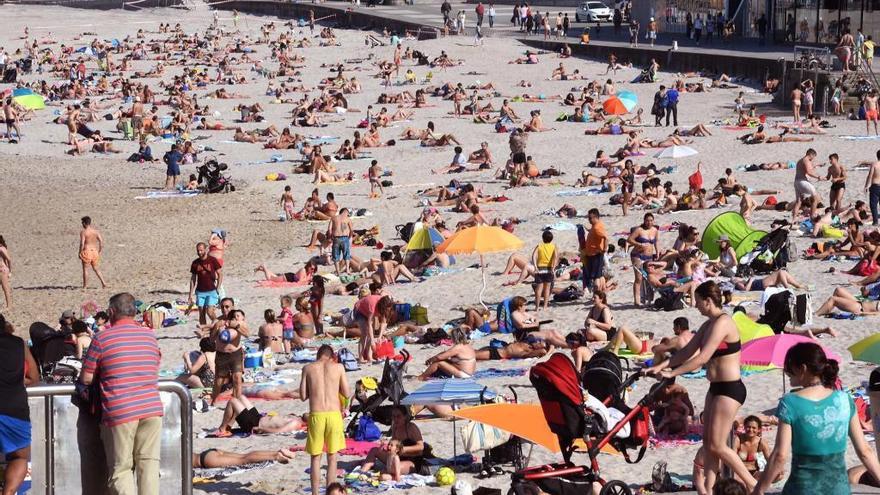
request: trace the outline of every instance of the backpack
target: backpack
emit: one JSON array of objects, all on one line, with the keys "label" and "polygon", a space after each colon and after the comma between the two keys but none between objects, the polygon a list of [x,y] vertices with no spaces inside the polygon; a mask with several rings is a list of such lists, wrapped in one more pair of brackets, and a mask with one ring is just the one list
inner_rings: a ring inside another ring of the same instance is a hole
[{"label": "backpack", "polygon": [[372,418],[366,415],[362,415],[359,419],[356,431],[354,437],[355,441],[377,441],[381,436],[381,431]]},{"label": "backpack", "polygon": [[346,372],[359,370],[360,368],[358,364],[356,356],[349,350],[346,348],[341,348],[337,354],[338,363],[342,364]]},{"label": "backpack", "polygon": [[574,301],[582,298],[584,294],[582,290],[577,287],[576,285],[572,284],[563,290],[563,291],[553,295],[553,302],[561,302]]},{"label": "backpack", "polygon": [[395,228],[397,232],[400,239],[405,242],[409,241],[414,231],[414,222],[409,222],[403,225],[397,225]]},{"label": "backpack", "polygon": [[658,298],[653,303],[655,309],[665,311],[675,311],[684,309],[684,294],[671,291],[661,291]]}]

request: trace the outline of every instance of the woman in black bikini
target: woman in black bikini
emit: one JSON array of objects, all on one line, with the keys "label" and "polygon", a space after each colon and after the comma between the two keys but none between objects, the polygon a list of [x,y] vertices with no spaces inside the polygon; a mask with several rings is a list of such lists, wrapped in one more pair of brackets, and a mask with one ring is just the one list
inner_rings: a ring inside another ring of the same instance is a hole
[{"label": "woman in black bikini", "polygon": [[644,278],[641,272],[641,266],[646,262],[656,259],[658,251],[658,245],[659,231],[654,224],[654,216],[650,213],[646,213],[643,218],[643,223],[639,226],[633,229],[627,240],[627,244],[633,247],[630,253],[632,263],[634,267],[633,301],[636,307],[641,306],[641,288]]},{"label": "woman in black bikini", "polygon": [[695,290],[696,308],[709,319],[700,328],[691,341],[668,361],[656,365],[647,369],[648,373],[658,374],[663,378],[671,378],[697,370],[707,364],[707,377],[710,383],[704,406],[705,490],[700,495],[711,493],[722,463],[731,468],[737,477],[745,483],[750,490],[756,485],[756,481],[735,451],[726,444],[737,413],[746,400],[746,389],[740,374],[740,354],[741,344],[737,327],[731,318],[723,311],[721,288],[713,281],[706,281]]},{"label": "woman in black bikini", "polygon": [[[418,427],[414,424],[406,406],[394,406],[391,413],[392,421],[390,431],[390,439],[400,441],[403,447],[399,453],[401,474],[417,473],[424,474],[427,446]],[[386,463],[390,452],[381,445],[371,449],[362,465],[379,461]]]},{"label": "woman in black bikini", "polygon": [[593,305],[590,310],[584,324],[584,333],[587,341],[597,341],[601,342],[611,340],[615,335],[617,330],[613,325],[613,315],[607,304],[607,297],[604,291],[599,290],[595,290],[592,297]]}]

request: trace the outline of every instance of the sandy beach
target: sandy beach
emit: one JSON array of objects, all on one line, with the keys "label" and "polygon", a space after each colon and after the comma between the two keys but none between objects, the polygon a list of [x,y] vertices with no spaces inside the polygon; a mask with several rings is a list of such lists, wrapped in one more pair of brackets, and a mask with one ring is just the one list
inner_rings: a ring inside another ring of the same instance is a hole
[{"label": "sandy beach", "polygon": [[[248,323],[255,331],[266,308],[278,309],[280,296],[290,289],[257,287],[256,266],[263,263],[276,272],[295,271],[315,253],[304,248],[313,229],[326,230],[326,222],[279,222],[279,200],[285,185],[291,186],[298,210],[313,188],[311,175],[291,173],[301,156],[294,150],[268,150],[257,144],[232,142],[233,131],[192,131],[192,136],[208,136],[196,144],[214,149],[199,154],[228,164],[236,192],[161,199],[137,199],[164,185],[165,165],[125,162],[138,143],[119,139],[113,142],[123,153],[68,156],[65,126],[51,123],[66,102],[53,102],[23,124],[20,144],[0,143],[0,230],[15,260],[12,279],[14,308],[2,311],[23,337],[34,320],[55,324],[61,312],[94,300],[101,307],[115,292],[128,291],[147,303],[186,299],[195,246],[218,227],[230,233],[225,262],[225,290],[247,314]],[[371,211],[372,215],[353,220],[356,229],[378,227],[384,245],[400,244],[394,226],[417,220],[423,206],[415,191],[455,180],[472,183],[487,195],[505,195],[510,201],[485,204],[482,213],[489,219],[520,218],[514,234],[525,242],[519,253],[528,256],[547,225],[586,223],[586,210],[599,207],[609,233],[624,233],[641,222],[642,209],[623,217],[619,206],[608,205],[609,194],[565,196],[599,149],[612,153],[625,143],[624,136],[585,136],[597,123],[553,122],[559,114],[572,112],[553,96],[578,91],[587,81],[548,80],[559,62],[592,80],[612,79],[617,87],[635,92],[647,120],[656,84],[630,84],[641,68],[625,68],[608,77],[603,63],[540,53],[538,65],[508,64],[527,49],[512,38],[488,37],[475,48],[472,36],[454,36],[435,40],[402,42],[434,58],[443,50],[461,66],[429,69],[404,60],[403,69],[412,68],[420,82],[432,70],[432,85],[493,83],[497,94],[485,99],[499,109],[502,99],[524,94],[545,96],[540,103],[514,102],[512,106],[521,117],[539,109],[551,131],[529,134],[527,152],[540,167],[560,170],[559,184],[513,188],[493,177],[496,169],[450,175],[431,172],[450,163],[454,147],[426,148],[399,138],[404,129],[434,123],[438,132],[454,134],[467,154],[486,141],[501,167],[509,154],[508,135],[468,117],[454,118],[450,101],[428,97],[429,108],[416,109],[413,118],[379,130],[383,140],[397,139],[397,145],[370,149],[369,158],[333,162],[340,172],[352,172],[356,180],[348,184],[318,186],[322,195],[333,191],[340,206]],[[734,101],[739,91],[771,121],[791,121],[791,115],[771,105],[752,80],[737,88],[681,94],[679,127],[707,124],[713,136],[690,138],[699,155],[678,159],[654,159],[655,148],[635,162],[674,168],[660,177],[682,192],[699,162],[708,188],[731,167],[740,182],[754,189],[779,189],[779,200],[793,200],[793,170],[745,172],[736,167],[765,162],[799,160],[809,146],[817,150],[819,164],[836,152],[850,173],[844,203],[867,198],[862,191],[866,172],[853,167],[862,160],[872,160],[878,147],[875,140],[843,140],[841,136],[864,135],[864,122],[828,117],[833,127],[810,143],[744,145],[736,138],[746,132],[708,124],[734,118]],[[62,43],[82,48],[94,39],[123,39],[144,28],[146,39],[159,39],[159,22],[180,22],[185,33],[203,32],[213,19],[208,10],[153,9],[134,12],[85,10],[3,4],[0,11],[7,27],[0,32],[0,44],[10,55],[22,46],[24,28],[53,51]],[[323,78],[334,75],[330,66],[352,59],[365,59],[345,72],[361,81],[363,92],[345,95],[353,112],[320,115],[327,127],[291,129],[295,132],[340,138],[325,147],[333,150],[352,136],[368,105],[396,110],[396,104],[378,105],[377,96],[384,91],[373,60],[391,60],[393,48],[365,46],[365,32],[334,30],[341,46],[295,49],[306,60],[293,81],[314,88]],[[411,283],[400,283],[386,288],[398,301],[426,305],[432,327],[463,316],[457,307],[476,304],[482,281],[478,256],[459,256],[454,271]],[[195,484],[196,493],[253,494],[306,493],[309,457],[301,452],[290,465],[275,464]],[[265,91],[269,81],[245,63],[235,66],[248,82],[224,87],[243,99],[211,99],[205,96],[218,85],[195,89],[201,104],[208,103],[218,122],[235,127],[236,104],[259,102],[265,110],[263,123],[239,124],[246,129],[288,125],[291,104],[275,104]],[[600,457],[603,478],[624,480],[633,486],[649,482],[653,464],[665,460],[671,473],[689,478],[698,443],[682,441],[654,445],[636,467],[611,454]],[[625,262],[614,266],[619,288],[608,295],[617,322],[661,337],[672,335],[672,318],[686,315],[696,329],[704,320],[693,307],[672,313],[648,311],[632,307],[632,267]],[[876,331],[876,317],[835,321],[819,317],[815,324],[833,326],[840,336],[818,341],[841,356],[841,379],[845,387],[859,387],[874,365],[851,360],[847,347]],[[219,439],[203,437],[219,425],[223,410],[215,409],[194,415],[195,453],[210,448],[236,451],[304,445],[304,433]],[[101,264],[109,288],[80,290],[79,218],[89,214],[107,242]],[[788,267],[791,275],[811,286],[814,309],[835,289],[856,279],[841,273],[853,263],[797,260]],[[782,393],[782,370],[744,376],[749,396],[739,414],[772,414]],[[198,349],[194,314],[186,323],[158,331],[164,371],[182,369],[182,353]],[[491,308],[507,296],[522,295],[531,301],[530,285],[502,286],[514,276],[498,276],[509,253],[486,255],[488,283],[484,298]],[[235,35],[256,51],[250,56],[272,69],[267,45],[254,43],[264,23],[275,22],[275,36],[286,29],[282,20],[243,14]],[[427,418],[416,422],[438,457],[453,456],[453,430],[463,424]],[[581,302],[554,305],[540,315],[564,334],[582,328],[589,307]],[[701,229],[727,207],[658,215],[657,224],[687,223]],[[383,198],[371,199],[365,174],[372,158],[394,174]],[[538,402],[525,375],[484,379],[479,382],[505,393],[507,385],[515,386],[521,402]],[[424,370],[424,361],[440,349],[408,343],[412,357],[405,385],[410,392],[422,384],[413,378]],[[280,414],[307,412],[303,401],[260,401],[259,409]],[[709,384],[705,379],[681,379],[699,411]],[[458,474],[473,485],[508,489],[508,475],[480,480],[468,472]],[[554,229],[555,243],[564,251],[577,251],[576,232]],[[536,360],[478,362],[479,368],[524,369]],[[354,296],[327,296],[324,311],[334,313],[353,304]],[[765,229],[783,213],[760,210],[753,215],[753,227]],[[564,220],[544,213],[565,203],[573,204],[581,215]],[[557,461],[557,456],[537,446],[529,458],[532,465]],[[645,138],[664,139],[673,128],[639,127]],[[362,376],[380,376],[381,366],[373,365],[347,375],[351,383]],[[88,125],[118,139],[114,121],[102,120]],[[442,206],[439,211],[450,227],[467,216]],[[59,82],[51,73],[24,74],[23,81]],[[379,249],[355,246],[352,254],[365,259],[379,256]],[[634,403],[653,382],[649,378],[636,384],[629,402]],[[121,100],[96,97],[107,113],[121,107]],[[416,495],[448,490],[426,485],[405,490]],[[150,71],[158,62],[133,61],[131,71]],[[737,298],[756,304],[761,293],[743,291]],[[393,85],[388,92],[414,91],[426,85]],[[361,457],[341,457],[340,468],[353,468]],[[675,231],[661,234],[660,246],[671,247]],[[183,73],[180,65],[167,65],[165,79]],[[161,157],[170,144],[153,142],[153,154]],[[660,82],[669,84],[679,77],[661,69]],[[220,13],[224,29],[234,31],[228,11]],[[287,181],[266,181],[271,173],[286,173]],[[815,184],[827,203],[829,183]],[[859,462],[850,446],[847,456],[848,468]],[[800,251],[814,240],[793,237]],[[294,37],[311,36],[306,28],[294,28]],[[183,178],[196,171],[194,165],[184,165]],[[776,430],[767,430],[764,436],[772,443]],[[489,344],[487,338],[473,342],[477,348]],[[160,114],[170,114],[170,106],[160,105]],[[156,90],[159,79],[145,79]],[[709,81],[695,76],[687,82]]]}]

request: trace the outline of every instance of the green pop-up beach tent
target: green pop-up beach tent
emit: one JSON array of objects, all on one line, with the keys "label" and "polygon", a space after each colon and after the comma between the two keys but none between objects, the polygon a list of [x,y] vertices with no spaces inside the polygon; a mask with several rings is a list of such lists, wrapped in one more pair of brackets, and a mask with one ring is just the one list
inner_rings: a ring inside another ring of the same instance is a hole
[{"label": "green pop-up beach tent", "polygon": [[710,221],[704,230],[701,242],[703,251],[712,259],[718,258],[720,253],[717,241],[721,235],[727,235],[738,259],[750,252],[767,233],[763,231],[752,229],[738,212],[729,211],[718,215]]}]

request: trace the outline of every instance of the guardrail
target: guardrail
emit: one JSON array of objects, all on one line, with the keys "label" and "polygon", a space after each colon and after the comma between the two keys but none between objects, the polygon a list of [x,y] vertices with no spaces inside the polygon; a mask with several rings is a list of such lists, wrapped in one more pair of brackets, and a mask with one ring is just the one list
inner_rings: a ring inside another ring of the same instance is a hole
[{"label": "guardrail", "polygon": [[[105,493],[107,469],[98,427],[94,420],[70,402],[75,390],[73,384],[30,386],[28,392],[32,430],[31,461],[31,488],[29,495],[52,495],[56,493]],[[192,495],[192,413],[190,392],[184,385],[172,380],[159,381],[159,389],[164,411],[160,457],[160,493]]]}]

